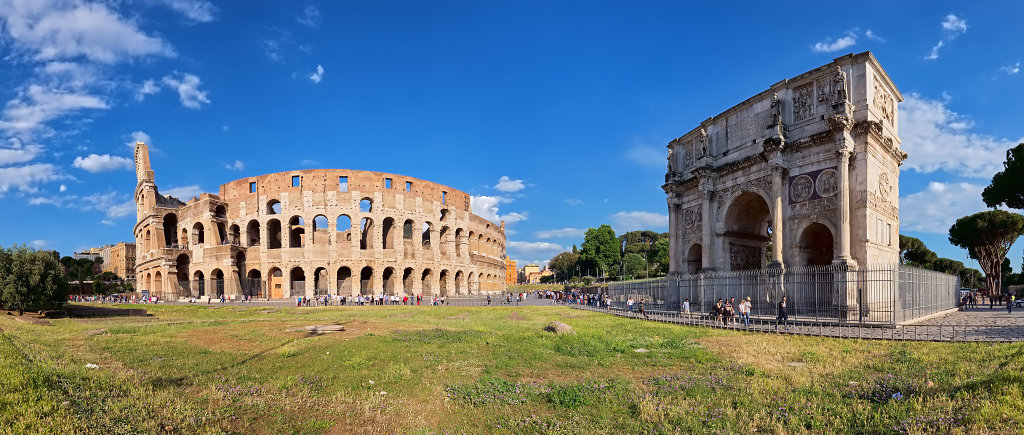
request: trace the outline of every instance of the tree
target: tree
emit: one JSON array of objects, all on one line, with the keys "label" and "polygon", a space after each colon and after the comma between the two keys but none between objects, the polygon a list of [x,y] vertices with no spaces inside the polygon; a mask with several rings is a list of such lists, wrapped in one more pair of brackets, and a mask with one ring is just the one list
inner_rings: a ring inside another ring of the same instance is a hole
[{"label": "tree", "polygon": [[1018,209],[1024,209],[1024,161],[1024,142],[1007,151],[1003,170],[994,175],[991,184],[983,190],[982,197],[987,206],[994,208],[999,205],[1004,204],[1009,208]]},{"label": "tree", "polygon": [[624,275],[628,276],[634,279],[644,277],[645,275],[646,262],[641,254],[633,253],[626,253],[623,259],[624,267]]},{"label": "tree", "polygon": [[922,267],[926,267],[938,258],[934,252],[928,249],[922,241],[913,237],[901,235],[899,237],[899,244],[901,261],[914,266]]},{"label": "tree", "polygon": [[16,246],[9,249],[0,248],[0,305],[8,309],[17,310],[22,314],[27,310],[34,309],[59,307],[66,301],[68,288],[67,277],[62,266],[52,254],[36,250],[23,246]]},{"label": "tree", "polygon": [[966,268],[962,262],[946,258],[939,258],[930,264],[930,268],[933,270],[954,275],[958,275]]},{"label": "tree", "polygon": [[659,275],[667,274],[669,269],[669,238],[660,238],[654,245],[649,256],[649,261],[657,266],[655,268]]},{"label": "tree", "polygon": [[962,272],[961,277],[961,286],[969,288],[979,288],[982,281],[983,277],[982,273],[976,269],[972,268],[967,268]]},{"label": "tree", "polygon": [[967,249],[970,257],[978,261],[986,276],[986,282],[991,295],[1001,295],[1002,263],[1008,251],[1017,238],[1024,234],[1024,216],[1002,210],[993,210],[978,213],[958,219],[949,230],[949,241],[954,245]]},{"label": "tree", "polygon": [[605,224],[597,228],[589,228],[585,234],[585,240],[581,247],[579,257],[581,267],[592,268],[596,270],[607,270],[619,264],[621,258],[620,253],[619,241],[616,237],[613,229],[609,225]]},{"label": "tree", "polygon": [[548,263],[548,268],[554,271],[556,275],[560,274],[567,279],[576,268],[579,255],[569,252],[562,252],[553,257]]}]

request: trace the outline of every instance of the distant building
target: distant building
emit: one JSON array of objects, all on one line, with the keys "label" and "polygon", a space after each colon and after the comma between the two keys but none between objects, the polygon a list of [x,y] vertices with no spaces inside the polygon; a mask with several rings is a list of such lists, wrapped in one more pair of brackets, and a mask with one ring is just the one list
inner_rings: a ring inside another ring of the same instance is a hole
[{"label": "distant building", "polygon": [[86,251],[74,253],[72,256],[75,260],[86,259],[93,261],[97,259],[102,257],[100,253],[93,253],[86,250]]},{"label": "distant building", "polygon": [[517,283],[517,270],[516,265],[516,261],[506,257],[505,261],[506,275],[505,280],[507,285],[513,285]]},{"label": "distant building", "polygon": [[101,254],[104,259],[102,267],[104,272],[112,272],[121,278],[131,282],[135,282],[135,267],[136,247],[135,243],[130,243],[122,242],[115,245],[109,245],[104,247]]},{"label": "distant building", "polygon": [[526,265],[520,270],[519,277],[519,282],[526,284],[531,283],[529,278],[531,273],[536,273],[540,272],[540,267],[537,265]]}]

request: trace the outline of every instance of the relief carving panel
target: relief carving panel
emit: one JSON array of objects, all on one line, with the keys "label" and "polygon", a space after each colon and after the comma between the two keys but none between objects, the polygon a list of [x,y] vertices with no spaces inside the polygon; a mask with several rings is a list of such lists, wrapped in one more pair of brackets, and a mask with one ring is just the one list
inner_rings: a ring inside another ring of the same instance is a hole
[{"label": "relief carving panel", "polygon": [[810,118],[813,114],[813,106],[812,102],[814,89],[813,83],[794,89],[793,106],[793,114],[794,122],[798,122]]}]

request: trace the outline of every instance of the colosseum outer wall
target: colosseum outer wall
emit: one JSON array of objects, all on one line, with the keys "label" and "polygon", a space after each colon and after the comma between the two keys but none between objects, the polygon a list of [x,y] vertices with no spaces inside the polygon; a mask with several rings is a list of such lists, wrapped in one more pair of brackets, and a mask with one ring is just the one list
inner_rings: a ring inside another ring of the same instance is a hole
[{"label": "colosseum outer wall", "polygon": [[145,144],[136,144],[138,222],[134,230],[138,248],[136,271],[138,288],[167,299],[194,297],[231,297],[286,298],[298,296],[376,294],[419,295],[460,295],[504,291],[504,228],[471,213],[469,195],[464,192],[423,180],[387,173],[334,169],[290,171],[240,179],[222,185],[218,195],[204,193],[186,202],[159,194]]}]

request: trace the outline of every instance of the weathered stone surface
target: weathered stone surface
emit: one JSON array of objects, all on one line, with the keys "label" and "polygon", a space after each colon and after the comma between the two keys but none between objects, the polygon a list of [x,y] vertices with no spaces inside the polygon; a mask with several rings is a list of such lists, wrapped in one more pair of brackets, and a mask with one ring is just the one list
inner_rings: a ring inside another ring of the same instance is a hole
[{"label": "weathered stone surface", "polygon": [[558,321],[551,321],[544,329],[545,331],[554,333],[558,335],[568,334],[575,333],[572,327],[562,322]]},{"label": "weathered stone surface", "polygon": [[272,299],[321,296],[325,294],[351,296],[362,294],[445,296],[499,292],[505,290],[505,223],[493,223],[472,213],[469,194],[446,186],[397,174],[335,169],[300,170],[243,178],[221,185],[218,194],[202,193],[198,197],[177,199],[159,194],[146,145],[137,142],[135,154],[137,177],[135,200],[137,206],[136,243],[136,288],[169,301],[205,296],[238,300],[247,294]]}]

